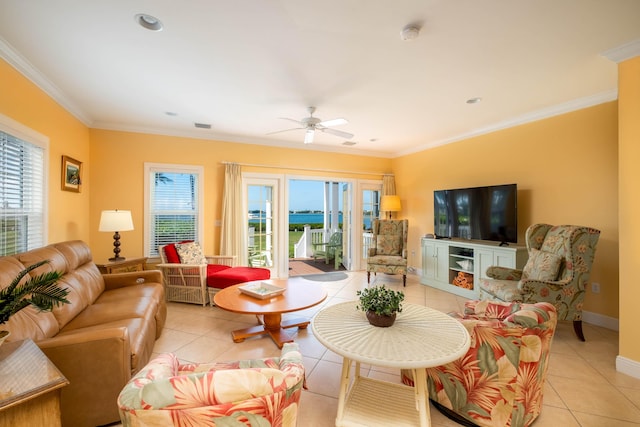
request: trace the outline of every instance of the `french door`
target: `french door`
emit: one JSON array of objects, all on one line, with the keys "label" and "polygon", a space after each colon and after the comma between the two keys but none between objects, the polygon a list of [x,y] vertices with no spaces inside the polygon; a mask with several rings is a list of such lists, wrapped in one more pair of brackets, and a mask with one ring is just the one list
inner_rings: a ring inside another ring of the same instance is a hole
[{"label": "french door", "polygon": [[249,266],[267,268],[271,271],[272,277],[282,277],[283,267],[282,253],[281,249],[283,239],[280,230],[284,229],[282,215],[283,210],[281,206],[280,193],[281,180],[277,178],[267,178],[249,174],[243,175],[244,199],[245,206],[247,234],[247,245]]}]

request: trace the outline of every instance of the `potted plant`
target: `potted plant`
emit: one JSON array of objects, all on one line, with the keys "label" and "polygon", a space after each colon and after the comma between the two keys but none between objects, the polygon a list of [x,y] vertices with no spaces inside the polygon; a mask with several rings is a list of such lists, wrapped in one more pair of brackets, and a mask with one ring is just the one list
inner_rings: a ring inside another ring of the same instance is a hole
[{"label": "potted plant", "polygon": [[356,293],[359,298],[359,302],[357,309],[364,311],[370,323],[375,326],[386,327],[390,326],[394,323],[397,313],[402,311],[402,303],[404,299],[404,293],[400,291],[395,291],[382,285],[377,287],[366,288]]},{"label": "potted plant", "polygon": [[[30,278],[27,281],[20,285],[21,280],[32,271],[40,266],[49,262],[49,260],[43,260],[28,267],[21,271],[12,281],[9,285],[0,291],[0,324],[7,322],[12,315],[29,305],[33,305],[41,311],[50,311],[55,306],[70,302],[65,298],[69,292],[67,288],[61,288],[57,285],[57,281],[61,278],[63,274],[57,271],[49,272]],[[0,345],[9,335],[9,331],[4,330],[0,330]]]}]

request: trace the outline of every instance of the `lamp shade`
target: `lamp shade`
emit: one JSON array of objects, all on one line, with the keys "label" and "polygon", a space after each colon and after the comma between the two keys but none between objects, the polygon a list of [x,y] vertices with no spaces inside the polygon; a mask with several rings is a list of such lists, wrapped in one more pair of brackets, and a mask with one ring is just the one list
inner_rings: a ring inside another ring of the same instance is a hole
[{"label": "lamp shade", "polygon": [[401,202],[399,196],[395,195],[383,195],[381,201],[380,210],[386,212],[397,212],[401,210]]},{"label": "lamp shade", "polygon": [[102,213],[99,227],[99,231],[111,232],[122,231],[129,231],[134,229],[131,213],[129,210],[104,210]]}]

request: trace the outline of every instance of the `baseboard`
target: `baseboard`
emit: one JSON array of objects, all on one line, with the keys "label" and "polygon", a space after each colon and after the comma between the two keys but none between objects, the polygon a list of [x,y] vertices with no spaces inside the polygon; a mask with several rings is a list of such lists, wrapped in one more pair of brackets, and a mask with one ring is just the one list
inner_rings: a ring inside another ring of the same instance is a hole
[{"label": "baseboard", "polygon": [[640,362],[621,356],[616,356],[616,371],[636,378],[640,379]]},{"label": "baseboard", "polygon": [[619,319],[592,312],[583,311],[582,316],[582,320],[586,323],[598,326],[617,331],[619,331]]}]

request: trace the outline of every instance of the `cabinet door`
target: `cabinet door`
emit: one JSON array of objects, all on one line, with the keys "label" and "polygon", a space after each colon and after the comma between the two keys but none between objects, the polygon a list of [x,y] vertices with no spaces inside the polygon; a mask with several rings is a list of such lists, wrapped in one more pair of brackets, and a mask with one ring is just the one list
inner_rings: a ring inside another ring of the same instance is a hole
[{"label": "cabinet door", "polygon": [[516,264],[515,255],[513,252],[506,252],[495,250],[494,253],[494,263],[493,265],[502,267],[511,268],[516,268]]},{"label": "cabinet door", "polygon": [[495,265],[494,252],[490,250],[478,249],[475,250],[476,272],[476,276],[482,278],[487,278],[486,273],[488,267]]},{"label": "cabinet door", "polygon": [[423,241],[422,254],[422,275],[424,279],[434,279],[437,267],[436,248],[434,242],[429,242]]}]

